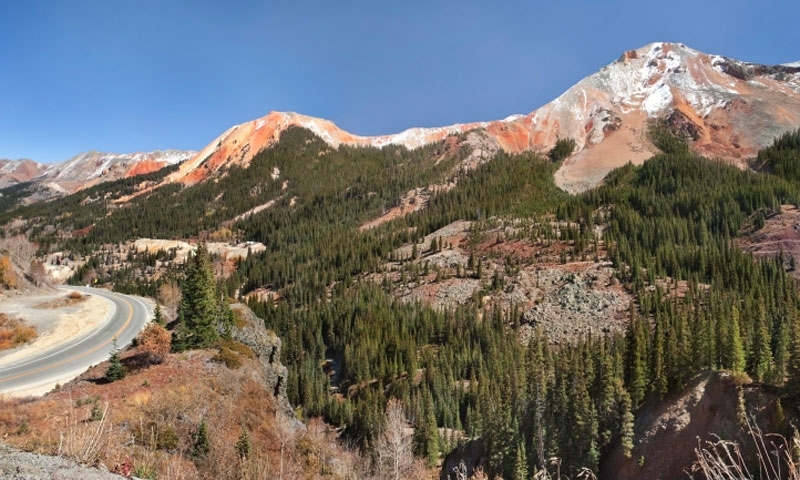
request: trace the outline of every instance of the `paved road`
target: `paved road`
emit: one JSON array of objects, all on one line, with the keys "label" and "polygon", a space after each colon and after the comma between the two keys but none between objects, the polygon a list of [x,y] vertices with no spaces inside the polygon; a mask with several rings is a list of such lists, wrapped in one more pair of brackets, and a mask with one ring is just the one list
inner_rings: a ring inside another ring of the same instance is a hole
[{"label": "paved road", "polygon": [[121,348],[129,344],[141,330],[149,319],[149,312],[145,303],[137,298],[94,288],[76,287],[68,288],[104,298],[113,302],[112,314],[99,327],[90,332],[67,341],[48,350],[36,354],[29,358],[22,359],[0,368],[0,394],[28,392],[44,393],[57,383],[68,381],[83,372],[89,367],[108,359],[112,346],[113,339],[117,338],[117,346]]}]

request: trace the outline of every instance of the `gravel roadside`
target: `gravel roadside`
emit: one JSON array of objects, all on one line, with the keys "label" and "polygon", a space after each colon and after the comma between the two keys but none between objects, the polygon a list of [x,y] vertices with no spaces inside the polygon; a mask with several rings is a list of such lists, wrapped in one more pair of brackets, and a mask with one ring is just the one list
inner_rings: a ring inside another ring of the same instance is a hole
[{"label": "gravel roadside", "polygon": [[11,480],[116,480],[128,478],[97,468],[82,466],[71,460],[61,457],[36,454],[17,450],[0,443],[0,478]]}]

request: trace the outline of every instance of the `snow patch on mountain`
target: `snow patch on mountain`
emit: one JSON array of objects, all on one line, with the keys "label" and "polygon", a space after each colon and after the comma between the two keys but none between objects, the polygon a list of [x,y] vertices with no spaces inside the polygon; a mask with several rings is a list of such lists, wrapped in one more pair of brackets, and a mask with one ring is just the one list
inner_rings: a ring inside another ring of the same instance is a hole
[{"label": "snow patch on mountain", "polygon": [[663,83],[661,83],[655,90],[647,94],[647,96],[642,104],[645,111],[651,116],[655,116],[666,109],[672,102],[674,97],[669,86]]}]

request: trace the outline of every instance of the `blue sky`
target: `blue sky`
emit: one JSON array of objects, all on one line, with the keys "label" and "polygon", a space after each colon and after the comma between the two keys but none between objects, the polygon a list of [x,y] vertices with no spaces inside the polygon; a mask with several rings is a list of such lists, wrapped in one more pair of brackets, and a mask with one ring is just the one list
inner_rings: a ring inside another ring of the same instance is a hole
[{"label": "blue sky", "polygon": [[800,60],[800,2],[702,1],[481,1],[271,1],[138,0],[129,2],[82,0],[10,0],[0,3],[0,158],[29,158],[44,162],[60,161],[90,149],[120,153],[171,148],[199,150],[230,126],[260,117],[272,110],[287,110],[327,118],[352,133],[367,135],[393,133],[414,126],[435,126],[502,118],[515,113],[528,113],[559,95],[576,82],[617,58],[624,51],[656,41],[681,42],[701,51],[762,63],[782,63]]}]

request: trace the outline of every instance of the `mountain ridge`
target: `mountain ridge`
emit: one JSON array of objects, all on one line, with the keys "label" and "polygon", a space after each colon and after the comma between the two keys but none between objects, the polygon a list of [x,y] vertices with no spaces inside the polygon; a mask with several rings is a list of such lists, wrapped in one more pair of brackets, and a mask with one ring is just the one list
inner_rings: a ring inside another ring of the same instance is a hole
[{"label": "mountain ridge", "polygon": [[61,162],[46,164],[27,159],[12,160],[0,159],[0,189],[28,182],[44,187],[28,200],[37,201],[75,192],[103,182],[150,173],[181,162],[194,155],[195,151],[185,151],[173,149],[121,154],[102,152],[92,150],[81,153]]},{"label": "mountain ridge", "polygon": [[[575,139],[576,148],[555,173],[557,186],[574,194],[597,186],[609,171],[628,162],[640,164],[658,151],[647,138],[648,124],[654,120],[662,121],[675,133],[685,138],[694,152],[723,159],[743,167],[748,159],[779,135],[800,125],[800,62],[777,65],[764,65],[701,52],[680,43],[656,42],[624,53],[606,66],[577,82],[552,101],[526,114],[514,114],[498,120],[461,123],[438,127],[412,127],[395,134],[362,136],[341,129],[333,121],[293,112],[271,112],[262,117],[232,126],[198,152],[184,152],[172,150],[127,154],[105,154],[89,151],[58,164],[46,165],[28,160],[0,160],[0,189],[28,180],[47,186],[49,197],[74,192],[101,182],[151,172],[168,165],[182,164],[165,178],[162,183],[194,184],[223,173],[231,164],[246,167],[257,153],[277,143],[282,132],[293,126],[307,128],[335,149],[343,145],[381,148],[392,144],[412,149],[471,132],[479,132],[480,150],[513,153],[549,150],[561,138]],[[465,143],[475,148],[475,136]]]},{"label": "mountain ridge", "polygon": [[276,143],[282,132],[291,126],[307,128],[336,149],[341,145],[382,147],[389,145],[400,145],[412,149],[441,140],[448,136],[482,130],[486,144],[510,153],[548,150],[560,138],[576,139],[576,150],[556,174],[557,184],[566,191],[577,192],[596,186],[610,170],[630,161],[638,165],[658,151],[645,137],[649,121],[662,120],[676,133],[688,139],[694,152],[744,165],[744,161],[779,135],[800,125],[800,64],[763,65],[700,52],[679,43],[656,42],[637,49],[624,52],[618,59],[576,83],[557,98],[527,114],[515,114],[500,120],[465,123],[429,128],[410,128],[396,134],[372,136],[360,136],[341,129],[332,121],[292,112],[271,112],[263,117],[232,126],[166,178],[167,182],[194,184],[232,164],[246,166],[256,153]]}]

